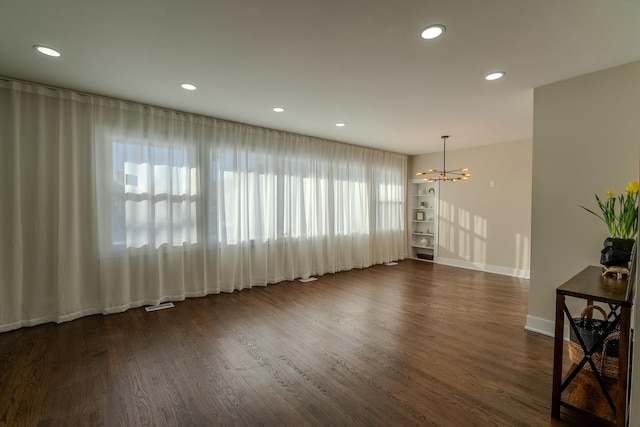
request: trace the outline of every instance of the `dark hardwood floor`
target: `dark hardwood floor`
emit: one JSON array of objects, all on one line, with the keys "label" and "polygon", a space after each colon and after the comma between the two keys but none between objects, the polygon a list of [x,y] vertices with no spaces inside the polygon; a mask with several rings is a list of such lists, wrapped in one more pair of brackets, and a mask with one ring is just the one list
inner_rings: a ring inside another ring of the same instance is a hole
[{"label": "dark hardwood floor", "polygon": [[590,425],[587,421],[564,409],[562,422],[550,418],[553,339],[524,330],[529,287],[526,280],[407,260],[395,266],[380,266],[327,275],[312,283],[291,282],[177,302],[175,308],[148,313],[142,308],[107,316],[93,316],[58,325],[48,324],[0,334],[0,425],[7,426],[234,426],[256,425],[277,426],[549,426]]}]

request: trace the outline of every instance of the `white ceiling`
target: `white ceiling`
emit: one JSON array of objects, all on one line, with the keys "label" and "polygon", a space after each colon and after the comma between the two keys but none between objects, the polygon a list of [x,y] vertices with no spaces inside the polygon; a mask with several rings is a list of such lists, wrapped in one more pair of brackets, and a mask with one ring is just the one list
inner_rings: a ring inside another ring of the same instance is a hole
[{"label": "white ceiling", "polygon": [[[440,151],[442,134],[449,134],[448,149],[532,138],[533,88],[561,80],[640,59],[640,0],[182,0],[0,0],[0,75],[131,100],[251,124],[409,154]],[[447,32],[437,40],[427,41],[420,39],[421,30],[431,23],[445,24]],[[38,43],[60,50],[64,56],[55,59],[38,54],[32,47]],[[483,76],[498,69],[507,72],[505,79],[489,82]],[[195,83],[199,89],[191,93],[178,87],[184,81]],[[274,105],[287,108],[283,114],[270,111]],[[348,124],[343,128],[334,127],[341,120]]]}]

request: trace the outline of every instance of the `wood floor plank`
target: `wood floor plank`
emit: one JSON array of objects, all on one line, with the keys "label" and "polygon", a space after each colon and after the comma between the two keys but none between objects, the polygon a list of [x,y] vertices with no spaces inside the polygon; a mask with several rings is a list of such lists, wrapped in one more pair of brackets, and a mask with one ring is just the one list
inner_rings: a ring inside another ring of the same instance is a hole
[{"label": "wood floor plank", "polygon": [[323,276],[313,283],[287,282],[229,294],[213,295],[175,303],[175,308],[148,313],[141,308],[106,316],[93,316],[58,325],[48,324],[0,334],[0,426],[212,426],[308,426],[543,426],[598,425],[582,415],[563,409],[561,422],[550,418],[553,339],[524,330],[530,286],[526,280],[408,260],[393,266],[378,266]]}]

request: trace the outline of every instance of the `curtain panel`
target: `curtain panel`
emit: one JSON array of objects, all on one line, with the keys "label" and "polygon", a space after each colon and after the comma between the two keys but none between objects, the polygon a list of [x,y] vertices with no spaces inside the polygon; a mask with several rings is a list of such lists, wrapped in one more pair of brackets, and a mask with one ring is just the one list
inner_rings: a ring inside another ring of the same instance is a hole
[{"label": "curtain panel", "polygon": [[0,281],[0,331],[52,321],[61,322],[92,314],[119,312],[133,307],[247,288],[403,259],[406,255],[405,206],[407,157],[397,154],[70,91],[14,81],[0,80]]}]

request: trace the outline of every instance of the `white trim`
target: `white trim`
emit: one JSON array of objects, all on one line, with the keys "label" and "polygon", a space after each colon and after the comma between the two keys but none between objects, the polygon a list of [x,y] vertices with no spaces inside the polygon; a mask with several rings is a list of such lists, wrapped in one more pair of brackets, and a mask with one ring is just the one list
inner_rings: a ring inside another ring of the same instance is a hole
[{"label": "white trim", "polygon": [[[526,324],[524,329],[533,332],[537,333],[551,337],[555,337],[555,322],[550,320],[540,318],[528,315]],[[564,335],[563,337],[565,341],[569,339],[569,325],[565,323],[564,328]]]},{"label": "white trim", "polygon": [[476,263],[463,260],[438,257],[437,256],[436,263],[456,267],[469,269],[510,276],[519,278],[528,279],[530,278],[530,270],[523,270],[487,264]]}]

